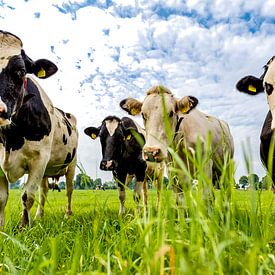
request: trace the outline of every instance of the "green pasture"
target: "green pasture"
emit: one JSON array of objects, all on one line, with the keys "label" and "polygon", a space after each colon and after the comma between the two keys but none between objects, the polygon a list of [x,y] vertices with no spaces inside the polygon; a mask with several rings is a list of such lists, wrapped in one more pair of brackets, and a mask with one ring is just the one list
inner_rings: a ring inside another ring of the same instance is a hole
[{"label": "green pasture", "polygon": [[[147,214],[142,207],[138,212],[132,197],[132,192],[128,190],[126,202],[127,212],[124,216],[118,216],[119,202],[116,190],[108,191],[84,191],[75,190],[73,194],[73,209],[74,215],[68,219],[63,218],[66,205],[66,198],[64,189],[61,193],[50,191],[44,218],[40,220],[34,220],[31,228],[27,228],[21,233],[18,229],[21,207],[19,190],[11,190],[6,212],[6,223],[5,230],[0,233],[0,274],[275,274],[275,195],[270,191],[241,191],[233,190],[229,197],[216,190],[211,206],[206,207],[199,191],[191,190],[186,192],[184,207],[176,208],[174,196],[171,190],[162,191],[160,208],[157,212],[155,208],[156,198],[156,193],[153,189],[149,191],[149,201]],[[36,213],[33,207],[32,217]]]}]

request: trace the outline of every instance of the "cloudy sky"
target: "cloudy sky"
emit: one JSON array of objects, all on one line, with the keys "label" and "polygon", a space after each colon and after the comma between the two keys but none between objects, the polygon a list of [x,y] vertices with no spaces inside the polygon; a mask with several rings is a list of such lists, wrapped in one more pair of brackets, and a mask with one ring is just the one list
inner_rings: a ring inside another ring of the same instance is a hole
[{"label": "cloudy sky", "polygon": [[99,126],[103,118],[113,113],[120,117],[126,115],[119,107],[119,101],[129,96],[143,99],[147,89],[156,84],[163,84],[170,88],[178,98],[187,95],[194,95],[200,100],[199,109],[229,122],[235,143],[236,179],[247,172],[244,164],[242,144],[249,144],[254,171],[261,176],[265,175],[259,157],[259,137],[262,124],[268,109],[265,94],[252,97],[235,91],[235,84],[242,77],[249,74],[261,76],[265,64],[275,53],[275,0],[245,0],[224,1],[218,0],[188,0],[184,1],[172,0],[157,1],[153,0],[90,0],[76,1],[0,0],[0,29],[15,33],[23,42],[25,51],[33,59],[48,58],[57,64],[59,71],[49,79],[40,81],[55,105],[66,111],[74,113],[78,119],[80,138],[78,159],[92,178],[99,176],[105,179],[111,179],[111,173],[99,171],[98,167],[101,156],[99,141],[93,141],[83,134],[83,129],[88,126]]}]

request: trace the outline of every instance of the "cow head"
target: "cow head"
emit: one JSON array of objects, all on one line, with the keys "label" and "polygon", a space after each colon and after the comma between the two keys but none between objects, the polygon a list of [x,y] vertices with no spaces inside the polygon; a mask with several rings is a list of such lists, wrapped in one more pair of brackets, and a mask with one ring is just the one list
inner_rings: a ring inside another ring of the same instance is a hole
[{"label": "cow head", "polygon": [[186,96],[178,100],[173,95],[170,90],[162,86],[154,86],[147,91],[147,95],[143,102],[130,98],[125,99],[120,102],[120,107],[132,115],[136,115],[141,114],[143,118],[146,133],[145,140],[146,141],[143,150],[143,156],[146,161],[156,162],[160,162],[167,158],[168,152],[169,140],[168,136],[169,134],[174,136],[179,126],[180,121],[179,117],[191,111],[198,104],[198,100],[194,97],[190,96]]},{"label": "cow head", "polygon": [[102,160],[100,164],[100,170],[108,170],[112,171],[117,168],[122,158],[124,148],[126,147],[128,143],[132,144],[133,136],[133,129],[125,127],[123,121],[117,117],[113,116],[108,116],[102,122],[101,126],[97,127],[88,127],[83,132],[93,139],[100,138],[101,145],[102,149]]},{"label": "cow head", "polygon": [[264,67],[264,71],[263,75],[259,78],[250,75],[244,77],[240,80],[237,82],[236,87],[239,91],[244,92],[251,95],[255,95],[264,92],[266,93],[268,102],[269,108],[272,114],[272,120],[271,129],[274,130],[275,128],[275,90],[274,92],[275,84],[275,56],[273,56],[267,63]]},{"label": "cow head", "polygon": [[30,95],[26,95],[25,90],[27,83],[26,74],[34,74],[40,78],[46,78],[54,74],[57,70],[56,65],[45,59],[41,59],[33,62],[26,54],[23,49],[22,41],[16,36],[8,32],[0,31],[0,126],[11,124],[11,118],[22,105],[26,101],[30,98]]}]

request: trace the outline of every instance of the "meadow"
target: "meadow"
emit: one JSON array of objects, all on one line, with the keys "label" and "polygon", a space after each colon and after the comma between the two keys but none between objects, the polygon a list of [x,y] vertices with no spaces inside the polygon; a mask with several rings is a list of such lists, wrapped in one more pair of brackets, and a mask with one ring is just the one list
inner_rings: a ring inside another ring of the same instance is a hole
[{"label": "meadow", "polygon": [[[19,190],[11,190],[6,211],[6,223],[5,230],[0,233],[0,274],[275,274],[275,195],[270,191],[240,191],[232,189],[229,196],[225,196],[221,190],[214,190],[215,195],[210,207],[206,207],[200,191],[191,189],[186,192],[184,206],[177,208],[175,204],[175,198],[171,190],[162,191],[159,211],[155,210],[156,198],[156,191],[150,189],[147,214],[143,208],[138,211],[132,197],[132,192],[128,189],[126,202],[127,212],[124,216],[118,215],[119,202],[116,190],[109,191],[93,190],[75,190],[73,194],[73,209],[74,215],[68,219],[64,219],[64,213],[66,205],[66,198],[64,189],[61,193],[50,191],[46,205],[45,217],[39,220],[34,220],[31,228],[27,228],[21,232],[18,229],[21,207]],[[35,213],[35,206],[32,210],[32,218]]]}]

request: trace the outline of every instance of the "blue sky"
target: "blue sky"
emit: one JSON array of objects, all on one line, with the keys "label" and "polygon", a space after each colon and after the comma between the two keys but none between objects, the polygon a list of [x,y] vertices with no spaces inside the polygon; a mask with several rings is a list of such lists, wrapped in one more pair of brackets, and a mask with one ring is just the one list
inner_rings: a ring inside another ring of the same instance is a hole
[{"label": "blue sky", "polygon": [[259,137],[262,124],[268,109],[265,94],[252,97],[238,93],[235,89],[236,82],[242,77],[249,74],[260,76],[266,63],[275,53],[275,2],[270,0],[264,2],[259,0],[247,1],[190,0],[186,1],[171,0],[163,1],[128,0],[106,1],[38,1],[2,0],[0,4],[0,23],[2,29],[13,33],[20,37],[29,56],[34,59],[47,58],[55,62],[59,69],[58,73],[49,79],[40,81],[56,106],[73,113],[77,116],[80,134],[79,160],[87,171],[93,178],[97,175],[107,179],[112,177],[110,173],[102,172],[94,167],[98,165],[101,156],[99,142],[91,140],[83,134],[83,129],[88,126],[98,126],[105,116],[112,114],[122,117],[127,114],[120,110],[118,103],[127,96],[143,99],[147,89],[156,84],[164,84],[179,97],[186,95],[196,96],[200,102],[198,109],[225,120],[229,123],[235,142],[236,178],[246,173],[242,151],[242,144],[250,143],[254,171],[263,177],[264,173],[259,156]]}]

